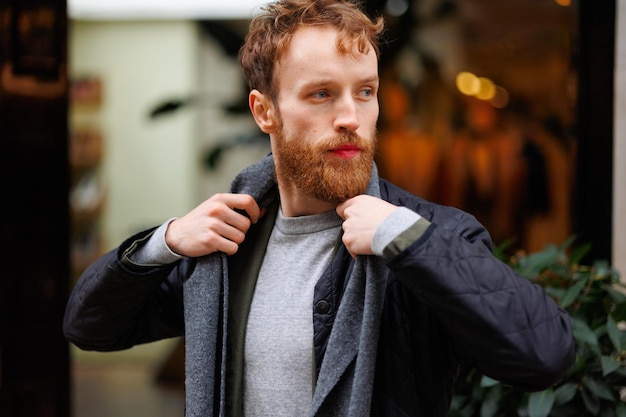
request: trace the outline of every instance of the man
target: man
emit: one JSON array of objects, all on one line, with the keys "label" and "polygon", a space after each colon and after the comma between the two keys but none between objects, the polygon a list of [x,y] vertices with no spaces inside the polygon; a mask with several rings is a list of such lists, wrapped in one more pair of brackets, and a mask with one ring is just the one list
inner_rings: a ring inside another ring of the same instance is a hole
[{"label": "man", "polygon": [[412,195],[379,178],[373,160],[378,112],[378,41],[383,22],[371,20],[354,5],[346,1],[277,0],[253,20],[240,57],[250,87],[249,106],[259,128],[270,136],[272,155],[243,171],[233,182],[231,193],[216,194],[186,215],[131,238],[88,268],[74,289],[66,311],[65,331],[67,338],[83,349],[116,350],[163,338],[184,335],[186,343],[186,416],[446,416],[459,363],[468,362],[493,378],[531,390],[553,385],[573,361],[573,344],[568,316],[540,290],[492,256],[488,232],[471,216],[456,209],[438,206]]}]

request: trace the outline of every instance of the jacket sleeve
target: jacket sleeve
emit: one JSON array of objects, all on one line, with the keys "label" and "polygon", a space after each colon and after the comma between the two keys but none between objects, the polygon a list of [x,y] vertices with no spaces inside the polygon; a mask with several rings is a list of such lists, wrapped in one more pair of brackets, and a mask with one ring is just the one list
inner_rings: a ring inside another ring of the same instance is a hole
[{"label": "jacket sleeve", "polygon": [[529,390],[545,389],[559,380],[575,359],[574,345],[569,316],[539,286],[520,276],[492,254],[490,236],[474,217],[462,212],[450,209],[446,216],[434,216],[422,236],[389,261],[390,268],[418,299],[427,305],[439,319],[460,357],[485,374],[501,382]]},{"label": "jacket sleeve", "polygon": [[130,239],[114,250],[105,254],[86,269],[71,292],[66,308],[64,320],[64,334],[69,341],[84,350],[112,351],[126,349],[139,344],[182,335],[184,331],[182,289],[182,283],[192,267],[191,261],[187,259],[165,266],[141,267],[122,260],[129,247],[150,233],[145,232]]}]

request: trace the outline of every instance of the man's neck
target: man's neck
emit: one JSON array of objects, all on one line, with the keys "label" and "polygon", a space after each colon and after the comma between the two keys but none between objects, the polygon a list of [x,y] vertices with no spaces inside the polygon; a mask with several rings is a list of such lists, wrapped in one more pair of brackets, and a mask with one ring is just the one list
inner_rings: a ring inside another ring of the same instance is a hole
[{"label": "man's neck", "polygon": [[279,181],[279,191],[283,216],[288,217],[295,217],[309,215],[319,214],[336,209],[337,204],[331,202],[323,201],[311,196],[302,194],[295,186],[286,186]]}]

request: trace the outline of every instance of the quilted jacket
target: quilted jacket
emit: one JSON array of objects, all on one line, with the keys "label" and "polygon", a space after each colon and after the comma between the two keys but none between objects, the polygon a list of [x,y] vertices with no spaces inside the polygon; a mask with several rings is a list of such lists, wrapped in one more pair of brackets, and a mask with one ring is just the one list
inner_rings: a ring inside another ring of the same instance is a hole
[{"label": "quilted jacket", "polygon": [[[387,262],[390,273],[381,321],[371,416],[446,417],[448,412],[453,386],[460,364],[466,363],[477,368],[494,379],[529,390],[544,389],[557,381],[574,360],[574,348],[569,318],[540,288],[516,274],[492,255],[489,235],[473,216],[456,209],[428,202],[380,179],[381,196],[390,203],[414,210],[431,223],[423,236]],[[84,273],[74,290],[67,308],[64,329],[67,338],[83,349],[105,351],[125,349],[137,344],[184,335],[182,283],[193,271],[195,260],[186,259],[166,267],[133,267],[123,262],[124,253],[151,234],[149,230],[135,236],[101,258]],[[314,342],[315,361],[319,373],[347,277],[355,262],[342,245],[316,286],[313,303]],[[229,259],[233,283],[246,251],[242,250]],[[246,240],[255,239],[254,226]]]}]

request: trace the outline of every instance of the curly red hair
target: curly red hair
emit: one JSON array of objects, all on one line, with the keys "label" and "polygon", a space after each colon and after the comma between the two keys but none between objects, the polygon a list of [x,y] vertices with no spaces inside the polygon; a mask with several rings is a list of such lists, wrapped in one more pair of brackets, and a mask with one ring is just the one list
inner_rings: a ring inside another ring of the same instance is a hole
[{"label": "curly red hair", "polygon": [[255,89],[275,99],[277,94],[273,77],[275,65],[286,49],[293,35],[300,26],[311,25],[328,25],[338,29],[337,49],[342,53],[366,53],[371,46],[379,57],[380,51],[379,44],[384,25],[382,18],[370,19],[362,9],[360,3],[343,0],[279,0],[262,7],[262,12],[251,20],[249,31],[239,53],[241,66],[250,89]]}]

